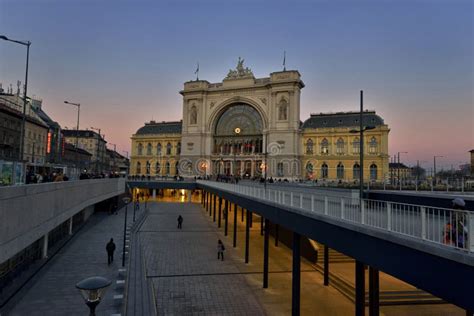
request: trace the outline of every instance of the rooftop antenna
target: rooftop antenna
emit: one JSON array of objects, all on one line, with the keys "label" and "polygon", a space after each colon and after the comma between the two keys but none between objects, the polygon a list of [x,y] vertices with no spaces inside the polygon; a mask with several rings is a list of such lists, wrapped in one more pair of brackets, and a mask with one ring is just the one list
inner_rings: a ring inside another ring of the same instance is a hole
[{"label": "rooftop antenna", "polygon": [[284,51],[283,66],[283,71],[286,71],[286,51]]},{"label": "rooftop antenna", "polygon": [[199,81],[199,76],[198,78],[199,74],[199,62],[197,62],[197,67],[194,73],[196,74],[196,81]]}]

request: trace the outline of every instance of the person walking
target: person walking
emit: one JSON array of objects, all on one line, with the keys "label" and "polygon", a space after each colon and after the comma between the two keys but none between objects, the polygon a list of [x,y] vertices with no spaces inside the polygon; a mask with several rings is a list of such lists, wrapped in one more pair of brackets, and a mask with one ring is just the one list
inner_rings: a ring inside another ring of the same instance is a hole
[{"label": "person walking", "polygon": [[182,229],[183,218],[180,214],[177,219],[178,223],[178,224],[177,228],[180,229]]},{"label": "person walking", "polygon": [[224,261],[224,253],[225,249],[224,245],[220,239],[219,238],[217,248],[218,256],[218,260],[221,259],[221,261]]},{"label": "person walking", "polygon": [[109,265],[113,262],[113,258],[114,252],[116,248],[114,241],[113,243],[113,238],[111,238],[109,242],[108,242],[106,246],[106,250],[108,255],[108,265]]}]

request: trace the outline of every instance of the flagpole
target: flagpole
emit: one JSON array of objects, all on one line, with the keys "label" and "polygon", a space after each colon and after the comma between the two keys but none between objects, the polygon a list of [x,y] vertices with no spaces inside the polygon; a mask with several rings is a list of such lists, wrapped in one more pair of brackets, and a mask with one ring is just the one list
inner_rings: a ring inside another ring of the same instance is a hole
[{"label": "flagpole", "polygon": [[286,71],[286,51],[284,51],[283,68],[284,66],[283,71]]}]

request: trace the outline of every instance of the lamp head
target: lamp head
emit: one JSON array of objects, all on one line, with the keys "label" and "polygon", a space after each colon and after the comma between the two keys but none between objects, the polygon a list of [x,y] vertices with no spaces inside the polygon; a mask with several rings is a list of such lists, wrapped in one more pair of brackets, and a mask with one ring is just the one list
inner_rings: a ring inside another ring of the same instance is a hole
[{"label": "lamp head", "polygon": [[6,36],[2,35],[0,35],[0,39],[7,40],[9,40]]}]

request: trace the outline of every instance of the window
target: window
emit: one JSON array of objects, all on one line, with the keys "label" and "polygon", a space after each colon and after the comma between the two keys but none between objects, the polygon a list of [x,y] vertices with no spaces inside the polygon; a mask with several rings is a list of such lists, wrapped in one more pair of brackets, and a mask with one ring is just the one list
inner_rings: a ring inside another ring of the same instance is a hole
[{"label": "window", "polygon": [[176,148],[176,154],[179,155],[181,154],[181,144],[182,143],[178,142]]},{"label": "window", "polygon": [[155,174],[157,175],[159,174],[161,170],[161,166],[159,162],[156,162],[155,167]]},{"label": "window", "polygon": [[143,153],[143,146],[140,142],[138,145],[138,151],[137,149],[138,155],[142,155]]},{"label": "window", "polygon": [[357,137],[353,140],[352,145],[352,150],[353,154],[359,154],[360,152],[360,141],[358,137]]},{"label": "window", "polygon": [[355,163],[353,167],[353,179],[355,180],[360,179],[360,165],[357,163]]},{"label": "window", "polygon": [[165,167],[165,174],[168,175],[170,174],[170,163],[168,162],[166,162]]},{"label": "window", "polygon": [[377,148],[378,146],[377,141],[375,137],[372,137],[369,144],[369,153],[372,154],[376,154],[377,152]]},{"label": "window", "polygon": [[329,154],[329,143],[327,139],[325,138],[324,138],[321,143],[321,154]]},{"label": "window", "polygon": [[157,146],[157,155],[161,155],[162,151],[162,147],[161,143],[158,143]]},{"label": "window", "polygon": [[308,139],[306,145],[306,154],[313,154],[313,143],[312,139]]},{"label": "window", "polygon": [[284,175],[284,166],[282,162],[279,162],[277,165],[277,175],[281,177]]},{"label": "window", "polygon": [[337,141],[336,146],[336,150],[337,154],[342,155],[340,154],[344,154],[344,140],[341,138],[340,137]]},{"label": "window", "polygon": [[137,162],[136,167],[136,173],[137,175],[141,174],[141,163],[139,162]]},{"label": "window", "polygon": [[175,166],[175,175],[179,175],[179,161],[176,161]]},{"label": "window", "polygon": [[147,145],[147,155],[152,155],[152,146],[149,142]]},{"label": "window", "polygon": [[169,143],[167,143],[166,149],[166,153],[167,155],[171,155],[171,153],[172,145]]},{"label": "window", "polygon": [[337,179],[344,179],[344,165],[340,162],[337,166]]},{"label": "window", "polygon": [[372,164],[370,167],[370,179],[373,180],[377,180],[377,166],[376,164]]},{"label": "window", "polygon": [[151,165],[149,161],[147,161],[146,164],[146,174],[149,175],[150,173]]},{"label": "window", "polygon": [[321,178],[325,179],[328,178],[328,165],[326,163],[322,163],[324,164],[321,167]]},{"label": "window", "polygon": [[197,124],[197,110],[196,106],[193,105],[190,110],[190,124],[192,125]]}]

